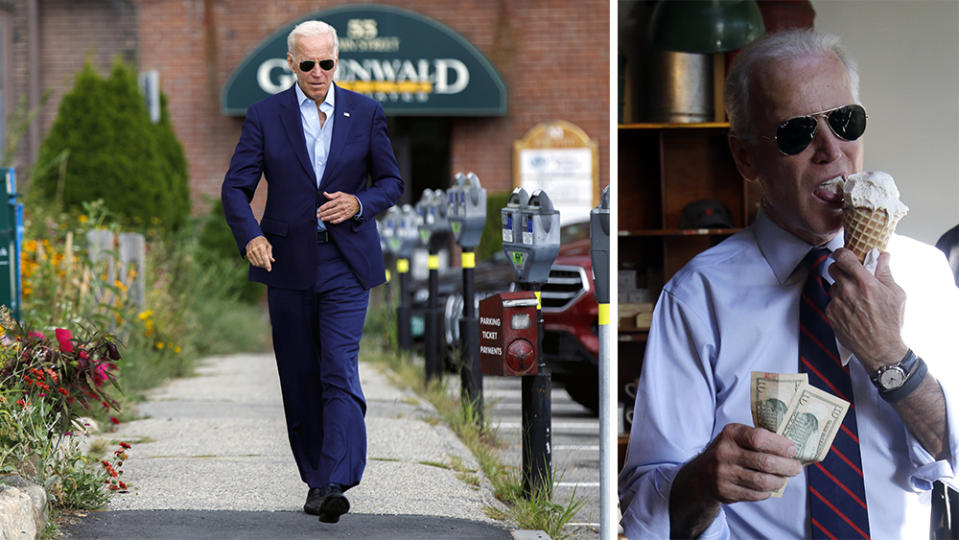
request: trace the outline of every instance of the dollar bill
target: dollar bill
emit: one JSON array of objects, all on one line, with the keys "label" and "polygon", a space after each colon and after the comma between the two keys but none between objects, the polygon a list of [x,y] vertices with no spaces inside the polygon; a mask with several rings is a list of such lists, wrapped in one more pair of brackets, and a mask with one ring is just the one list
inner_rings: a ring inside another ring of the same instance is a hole
[{"label": "dollar bill", "polygon": [[804,373],[783,374],[753,371],[751,375],[750,395],[754,426],[763,427],[775,433],[786,416],[789,405],[798,390],[808,384],[808,376]]},{"label": "dollar bill", "polygon": [[[808,377],[805,373],[783,374],[752,371],[750,396],[754,425],[768,429],[793,441],[797,447],[796,457],[804,466],[823,460],[828,453],[849,406],[848,402],[808,384]],[[782,497],[786,485],[772,493],[772,497]]]},{"label": "dollar bill", "polygon": [[795,443],[797,448],[796,458],[805,466],[823,460],[827,454],[849,407],[849,402],[810,385],[806,385],[797,391],[787,409],[785,419],[780,425],[776,433],[789,439]]}]

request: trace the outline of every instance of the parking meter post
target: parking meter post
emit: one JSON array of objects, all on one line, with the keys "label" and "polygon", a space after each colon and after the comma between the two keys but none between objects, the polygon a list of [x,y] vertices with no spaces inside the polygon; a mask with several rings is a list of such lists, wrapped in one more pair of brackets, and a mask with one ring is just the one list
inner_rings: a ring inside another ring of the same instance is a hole
[{"label": "parking meter post", "polygon": [[412,350],[412,340],[410,324],[411,318],[411,310],[409,288],[410,288],[409,259],[400,257],[397,261],[397,271],[399,283],[399,300],[397,310],[397,339],[400,350]]},{"label": "parking meter post", "polygon": [[[604,189],[600,205],[593,209],[590,214],[591,255],[594,283],[594,294],[599,307],[598,317],[600,400],[600,441],[613,441],[616,434],[617,388],[615,384],[617,379],[616,366],[611,360],[610,292],[609,233],[609,186]],[[615,540],[618,534],[617,509],[616,471],[618,463],[613,445],[605,444],[600,447],[600,531],[602,540]]]},{"label": "parking meter post", "polygon": [[447,192],[448,206],[447,215],[449,227],[453,237],[462,250],[463,294],[463,312],[459,324],[461,347],[461,399],[471,404],[476,420],[480,426],[483,422],[483,375],[480,364],[479,345],[479,323],[475,311],[475,249],[479,244],[486,221],[486,191],[481,185],[478,177],[473,172],[456,174]]},{"label": "parking meter post", "polygon": [[543,332],[543,319],[541,307],[541,283],[523,283],[519,286],[524,290],[533,290],[537,299],[537,361],[538,368],[535,374],[522,377],[522,432],[523,462],[523,493],[528,499],[537,494],[551,499],[552,494],[551,443],[551,376],[542,354]]},{"label": "parking meter post", "polygon": [[428,259],[428,285],[429,295],[425,329],[425,378],[427,383],[440,376],[441,369],[439,355],[439,348],[440,334],[439,330],[438,273],[438,252],[434,247],[436,242],[431,242]]},{"label": "parking meter post", "polygon": [[460,321],[461,351],[462,352],[461,379],[462,394],[461,399],[465,399],[470,404],[478,425],[482,426],[484,413],[483,390],[483,381],[479,355],[479,326],[475,308],[475,252],[464,250],[462,256],[463,278],[463,296],[464,300],[463,315]]}]

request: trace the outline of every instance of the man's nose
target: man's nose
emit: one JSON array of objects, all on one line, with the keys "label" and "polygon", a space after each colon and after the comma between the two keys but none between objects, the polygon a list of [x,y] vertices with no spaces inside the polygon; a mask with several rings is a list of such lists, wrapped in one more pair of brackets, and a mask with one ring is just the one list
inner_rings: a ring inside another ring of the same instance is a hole
[{"label": "man's nose", "polygon": [[824,116],[817,119],[819,123],[811,145],[813,146],[814,153],[813,158],[816,163],[827,163],[837,160],[842,154],[841,144],[843,140],[837,137],[828,124],[828,120]]}]

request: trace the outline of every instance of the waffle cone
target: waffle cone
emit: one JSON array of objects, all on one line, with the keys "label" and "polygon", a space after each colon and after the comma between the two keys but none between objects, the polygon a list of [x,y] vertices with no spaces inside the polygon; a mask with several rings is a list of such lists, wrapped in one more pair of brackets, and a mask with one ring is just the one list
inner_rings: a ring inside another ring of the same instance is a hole
[{"label": "waffle cone", "polygon": [[860,262],[864,262],[867,253],[873,248],[877,248],[880,252],[884,250],[902,215],[889,215],[886,210],[876,210],[865,208],[846,208],[843,213],[845,247],[856,254]]}]

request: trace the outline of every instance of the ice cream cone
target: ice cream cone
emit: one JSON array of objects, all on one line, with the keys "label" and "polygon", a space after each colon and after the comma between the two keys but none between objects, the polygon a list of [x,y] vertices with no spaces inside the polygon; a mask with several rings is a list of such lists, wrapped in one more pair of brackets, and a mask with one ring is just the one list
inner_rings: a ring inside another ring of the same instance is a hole
[{"label": "ice cream cone", "polygon": [[843,218],[845,247],[855,253],[861,263],[864,263],[866,256],[873,248],[884,251],[899,221],[908,211],[908,207],[899,200],[899,193],[894,180],[889,174],[879,171],[872,171],[853,174],[845,178],[843,185]]},{"label": "ice cream cone", "polygon": [[902,216],[898,214],[890,215],[885,209],[847,208],[843,214],[845,247],[855,253],[861,263],[865,260],[867,253],[873,248],[877,248],[880,252],[885,251],[888,242]]}]

